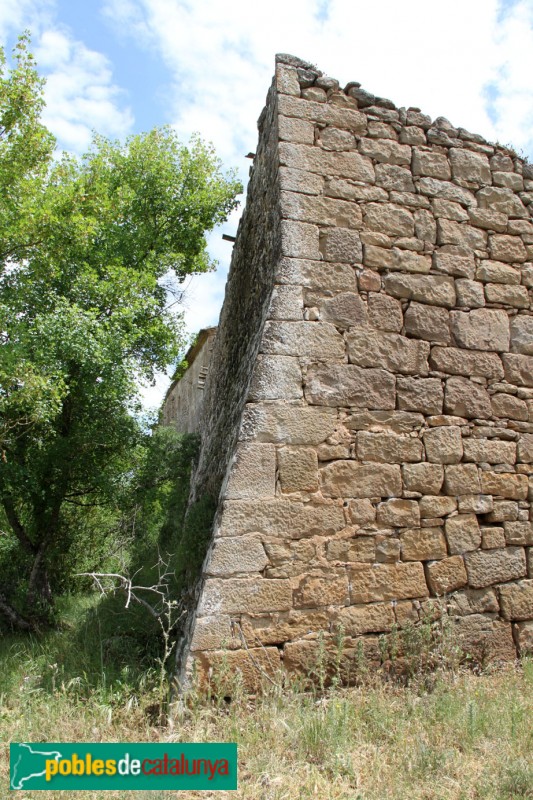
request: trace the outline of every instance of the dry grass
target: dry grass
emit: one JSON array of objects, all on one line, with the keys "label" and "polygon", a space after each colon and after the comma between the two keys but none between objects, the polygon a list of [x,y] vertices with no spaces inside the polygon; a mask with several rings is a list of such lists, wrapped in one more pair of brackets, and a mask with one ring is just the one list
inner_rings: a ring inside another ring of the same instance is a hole
[{"label": "dry grass", "polygon": [[[239,791],[226,793],[126,792],[83,793],[84,799],[148,798],[154,800],[173,798],[245,798],[249,800],[302,800],[306,798],[325,800],[519,800],[533,797],[533,662],[477,676],[467,672],[440,675],[427,694],[424,681],[403,688],[377,680],[374,684],[351,689],[333,688],[321,694],[301,691],[296,686],[281,688],[271,686],[251,700],[234,684],[231,703],[193,694],[187,707],[176,713],[173,724],[161,728],[150,720],[149,708],[155,696],[123,686],[81,693],[79,682],[42,689],[42,682],[28,669],[21,671],[19,688],[0,699],[0,731],[2,741],[237,741],[239,748]],[[71,797],[72,792],[19,792],[21,800]],[[2,748],[0,779],[5,798],[9,797],[7,748]]]}]

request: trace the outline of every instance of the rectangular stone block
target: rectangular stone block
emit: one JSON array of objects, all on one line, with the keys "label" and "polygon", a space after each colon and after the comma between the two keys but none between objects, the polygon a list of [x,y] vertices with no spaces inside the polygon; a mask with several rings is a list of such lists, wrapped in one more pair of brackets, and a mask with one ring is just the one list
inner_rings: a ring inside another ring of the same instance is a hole
[{"label": "rectangular stone block", "polygon": [[374,433],[361,431],[357,435],[357,453],[360,461],[376,461],[387,463],[419,462],[422,458],[423,450],[422,444],[419,439],[406,436],[400,436],[391,432],[378,432]]},{"label": "rectangular stone block", "polygon": [[511,306],[515,308],[529,308],[530,303],[528,291],[525,286],[511,286],[499,284],[485,284],[485,296],[488,303],[494,304]]},{"label": "rectangular stone block", "polygon": [[398,404],[398,408],[404,410],[417,411],[425,414],[429,414],[433,415],[442,413],[443,405],[443,391],[440,379],[431,378],[423,379],[425,378],[417,379],[406,377],[400,377],[396,380]]},{"label": "rectangular stone block", "polygon": [[452,147],[449,151],[453,177],[463,179],[469,182],[481,184],[490,184],[492,181],[491,172],[488,159],[485,155],[467,150]]},{"label": "rectangular stone block", "polygon": [[492,415],[492,409],[490,396],[484,387],[463,377],[449,377],[446,382],[446,387],[444,399],[444,409],[447,414],[467,418],[489,419]]},{"label": "rectangular stone block", "polygon": [[308,447],[282,447],[278,451],[279,478],[282,490],[286,493],[297,492],[314,492],[318,490],[318,459],[316,449]]},{"label": "rectangular stone block", "polygon": [[499,550],[480,550],[464,554],[470,587],[480,588],[494,584],[518,579],[526,576],[526,565],[524,549],[519,547],[510,547]]},{"label": "rectangular stone block", "polygon": [[278,99],[278,105],[279,113],[289,117],[294,117],[309,120],[315,123],[323,123],[345,129],[360,134],[364,133],[367,128],[367,118],[365,114],[357,110],[335,106],[331,103],[320,103],[294,97],[281,95]]},{"label": "rectangular stone block", "polygon": [[381,331],[374,331],[362,328],[350,330],[346,337],[349,361],[363,367],[383,367],[393,372],[399,372],[403,374],[416,374],[427,375],[429,369],[427,361],[430,349],[427,342],[411,340],[398,334]]},{"label": "rectangular stone block", "polygon": [[491,378],[502,378],[504,373],[501,358],[494,353],[482,352],[473,352],[451,347],[445,348],[436,346],[432,348],[430,358],[430,367],[435,370],[457,375],[486,377]]},{"label": "rectangular stone block", "polygon": [[317,505],[292,501],[284,499],[252,501],[228,501],[224,502],[220,524],[215,536],[224,537],[240,536],[246,533],[254,533],[281,537],[285,539],[299,539],[304,537],[332,535],[346,526],[342,507],[337,505]]},{"label": "rectangular stone block", "polygon": [[350,461],[337,461],[325,466],[320,472],[322,491],[326,496],[337,498],[350,498],[397,497],[401,495],[402,489],[400,467],[396,465],[382,464],[371,464],[365,465]]},{"label": "rectangular stone block", "polygon": [[445,155],[428,150],[424,150],[413,148],[412,171],[414,175],[427,176],[444,180],[449,180],[451,176],[450,163]]},{"label": "rectangular stone block", "polygon": [[504,526],[505,540],[508,545],[526,545],[530,546],[533,545],[533,523],[528,520],[523,521],[505,521]]},{"label": "rectangular stone block", "polygon": [[283,284],[300,285],[306,288],[324,292],[328,291],[334,293],[346,291],[357,291],[356,280],[354,268],[347,264],[324,263],[323,261],[304,260],[284,257],[280,259],[275,277],[276,283]]},{"label": "rectangular stone block", "polygon": [[253,440],[281,444],[291,444],[318,445],[327,439],[335,430],[337,413],[331,409],[269,403],[248,403],[245,408],[241,425],[240,439],[245,441]]},{"label": "rectangular stone block", "polygon": [[483,493],[510,499],[522,500],[527,499],[528,491],[528,480],[526,475],[511,473],[499,473],[483,470],[481,473],[481,488]]},{"label": "rectangular stone block", "polygon": [[374,563],[376,555],[376,538],[373,536],[359,536],[349,539],[338,539],[330,541],[327,545],[326,550],[326,556],[328,560],[346,562],[365,562]]},{"label": "rectangular stone block", "polygon": [[444,489],[447,495],[457,496],[467,494],[480,494],[481,486],[478,467],[473,464],[458,464],[451,466],[446,466],[445,471]]},{"label": "rectangular stone block", "polygon": [[329,177],[340,177],[374,184],[375,174],[371,159],[355,152],[329,152],[313,146],[280,142],[279,147],[280,164],[289,168],[305,170],[309,172]]},{"label": "rectangular stone block", "polygon": [[517,263],[527,261],[527,251],[520,237],[499,234],[495,234],[490,237],[489,243],[489,247],[491,258],[507,263]]},{"label": "rectangular stone block", "polygon": [[516,442],[505,442],[495,439],[491,439],[472,437],[464,438],[463,444],[464,452],[464,460],[468,462],[484,462],[492,464],[514,464],[516,460]]},{"label": "rectangular stone block", "polygon": [[335,228],[323,229],[320,234],[319,247],[325,261],[330,262],[357,264],[362,262],[362,247],[359,234],[355,231],[348,228],[336,227]]},{"label": "rectangular stone block", "polygon": [[519,285],[521,280],[520,270],[499,261],[489,260],[482,260],[476,271],[476,280],[491,284],[495,283],[509,285]]},{"label": "rectangular stone block", "polygon": [[426,572],[428,584],[432,594],[439,596],[448,594],[461,588],[466,585],[468,580],[466,570],[463,559],[460,555],[455,555],[426,565]]},{"label": "rectangular stone block", "polygon": [[282,252],[284,256],[298,258],[320,260],[320,255],[318,247],[318,226],[290,220],[281,220],[281,234]]},{"label": "rectangular stone block", "polygon": [[456,301],[455,287],[453,278],[447,276],[427,275],[407,275],[394,273],[384,276],[384,290],[396,298],[413,300],[431,305],[442,306],[448,308],[453,308]]},{"label": "rectangular stone block", "polygon": [[266,320],[261,349],[264,354],[287,356],[304,356],[308,358],[325,359],[343,359],[345,350],[344,340],[333,325],[326,322],[290,321]]},{"label": "rectangular stone block", "polygon": [[319,195],[323,194],[324,177],[298,169],[293,169],[286,167],[279,167],[279,178],[280,190],[285,191],[299,192],[303,194],[315,195]]},{"label": "rectangular stone block", "polygon": [[375,603],[367,605],[351,606],[340,610],[334,621],[342,627],[346,635],[351,636],[357,636],[367,633],[376,633],[390,631],[395,621],[393,606],[389,603]]},{"label": "rectangular stone block", "polygon": [[444,469],[442,465],[438,464],[423,463],[417,464],[407,464],[402,466],[402,477],[405,489],[409,491],[419,492],[423,494],[437,494],[441,489],[444,477]]},{"label": "rectangular stone block", "polygon": [[279,399],[290,400],[301,399],[303,395],[301,367],[296,357],[263,355],[259,354],[257,358],[248,395],[248,402],[255,402],[265,400],[274,400]]},{"label": "rectangular stone block", "polygon": [[213,548],[208,559],[205,571],[206,575],[219,576],[225,576],[246,573],[260,573],[268,564],[268,559],[260,537],[253,535],[217,538],[214,543]]},{"label": "rectangular stone block", "polygon": [[475,274],[475,262],[473,253],[461,252],[449,252],[443,249],[435,250],[433,257],[433,264],[435,269],[440,272],[460,278],[473,279]]},{"label": "rectangular stone block", "polygon": [[450,554],[455,555],[478,549],[481,544],[481,534],[477,518],[475,514],[460,514],[448,518],[445,523],[445,528]]},{"label": "rectangular stone block", "polygon": [[527,218],[528,214],[527,210],[519,197],[511,190],[507,188],[488,187],[484,187],[476,193],[477,202],[480,209],[487,209],[501,213],[513,218]]},{"label": "rectangular stone block", "polygon": [[491,403],[493,416],[500,418],[506,418],[524,421],[528,421],[529,415],[527,405],[524,401],[517,398],[512,395],[504,393],[500,393],[492,396]]},{"label": "rectangular stone block", "polygon": [[348,604],[349,598],[348,580],[346,574],[335,574],[332,570],[331,574],[317,575],[309,574],[303,577],[294,591],[294,608],[314,608],[331,605],[344,606]]},{"label": "rectangular stone block", "polygon": [[365,369],[354,365],[344,364],[331,364],[329,365],[316,365],[309,368],[307,374],[305,392],[306,400],[312,405],[377,409],[395,409],[395,380],[392,374],[382,369]]},{"label": "rectangular stone block", "polygon": [[533,356],[522,355],[507,353],[503,355],[503,363],[505,375],[505,379],[510,383],[519,386],[533,387]]},{"label": "rectangular stone block", "polygon": [[445,558],[447,555],[446,541],[443,534],[442,528],[433,527],[431,528],[418,528],[407,530],[400,534],[401,550],[401,557],[403,561],[426,561]]},{"label": "rectangular stone block", "polygon": [[421,303],[417,303],[412,301],[404,316],[406,333],[413,337],[419,338],[431,342],[443,344],[447,344],[451,343],[451,336],[449,324],[449,312],[444,308],[431,306]]},{"label": "rectangular stone block", "polygon": [[427,597],[429,593],[425,581],[423,566],[418,562],[412,562],[406,563],[398,562],[393,564],[379,564],[371,566],[361,566],[349,569],[351,588],[351,599],[354,604]]},{"label": "rectangular stone block", "polygon": [[400,165],[409,165],[411,161],[411,148],[406,145],[399,144],[390,140],[361,138],[359,142],[359,149],[361,153],[379,162]]},{"label": "rectangular stone block", "polygon": [[377,231],[395,237],[400,237],[404,236],[409,237],[414,235],[414,221],[412,213],[408,210],[398,205],[389,203],[370,203],[363,207],[364,223],[366,228],[370,230]]},{"label": "rectangular stone block", "polygon": [[416,501],[401,499],[393,499],[380,503],[377,508],[377,524],[386,528],[419,526],[420,522],[420,512],[419,505]]},{"label": "rectangular stone block", "polygon": [[533,434],[522,433],[518,442],[518,462],[529,464],[533,463]]},{"label": "rectangular stone block", "polygon": [[457,500],[453,497],[438,495],[426,495],[420,499],[420,513],[422,518],[433,518],[442,517],[450,514],[457,509]]},{"label": "rectangular stone block", "polygon": [[505,311],[497,309],[486,309],[480,308],[469,312],[459,311],[452,311],[450,315],[451,329],[456,342],[460,347],[472,350],[491,351],[496,351],[500,352],[509,350],[510,333],[508,316]]},{"label": "rectangular stone block", "polygon": [[208,578],[205,583],[197,613],[203,616],[217,614],[258,613],[273,611],[285,611],[292,608],[293,596],[290,579],[268,579],[259,577],[257,578]]},{"label": "rectangular stone block", "polygon": [[246,499],[274,497],[276,481],[276,453],[274,444],[267,444],[245,443],[241,442],[237,445],[237,449],[234,457],[230,474],[225,492],[225,499]]},{"label": "rectangular stone block", "polygon": [[455,426],[443,426],[425,430],[423,438],[424,444],[428,461],[433,463],[450,464],[458,463],[462,459],[463,449],[461,431],[459,427]]},{"label": "rectangular stone block", "polygon": [[437,243],[448,247],[452,246],[467,250],[468,249],[485,253],[487,245],[487,234],[483,231],[465,224],[442,218],[437,221]]},{"label": "rectangular stone block", "polygon": [[439,198],[458,203],[466,207],[476,206],[476,198],[472,192],[453,183],[429,177],[422,177],[419,182],[419,189],[422,195]]},{"label": "rectangular stone block", "polygon": [[193,633],[190,646],[191,652],[206,650],[211,650],[218,649],[223,647],[228,648],[234,647],[239,645],[232,633],[231,624],[229,615],[218,614],[210,616],[199,617],[195,620]]}]

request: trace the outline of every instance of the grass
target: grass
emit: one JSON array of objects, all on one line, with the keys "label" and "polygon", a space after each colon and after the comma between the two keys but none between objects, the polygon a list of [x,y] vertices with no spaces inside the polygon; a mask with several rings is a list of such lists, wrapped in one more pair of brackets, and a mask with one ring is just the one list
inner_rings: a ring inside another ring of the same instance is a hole
[{"label": "grass", "polygon": [[[246,695],[234,677],[230,703],[220,698],[227,693],[228,676],[223,676],[224,691],[208,691],[195,691],[166,727],[158,724],[158,673],[144,664],[138,641],[125,648],[115,612],[94,606],[94,601],[75,601],[63,629],[39,640],[7,635],[0,642],[0,772],[1,797],[8,798],[8,741],[236,741],[239,746],[239,790],[235,793],[118,792],[84,793],[86,800],[127,798],[159,800],[182,797],[215,798],[234,797],[252,800],[385,800],[524,800],[533,796],[533,661],[476,676],[467,671],[437,671],[432,682],[414,677],[406,687],[375,674],[358,688],[329,687],[321,691],[303,691],[301,683],[270,684],[254,697]],[[19,792],[21,800],[70,797],[71,792]],[[110,624],[114,619],[118,643],[109,640]]]}]

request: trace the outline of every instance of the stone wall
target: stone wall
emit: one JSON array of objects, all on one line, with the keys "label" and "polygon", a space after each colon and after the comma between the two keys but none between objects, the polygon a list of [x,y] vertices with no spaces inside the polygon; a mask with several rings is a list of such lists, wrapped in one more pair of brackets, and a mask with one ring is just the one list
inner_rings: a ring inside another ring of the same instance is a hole
[{"label": "stone wall", "polygon": [[186,354],[187,369],[181,377],[173,381],[166,394],[162,409],[162,424],[175,426],[181,433],[199,433],[204,397],[204,391],[217,328],[213,327],[200,330],[196,341]]},{"label": "stone wall", "polygon": [[[239,231],[216,350],[200,485],[208,463],[222,489],[212,545],[206,559],[196,615],[191,615],[182,665],[206,670],[224,658],[251,683],[260,672],[280,666],[305,670],[322,631],[328,647],[340,625],[346,634],[345,657],[354,656],[361,645],[369,659],[379,661],[378,635],[417,619],[439,597],[444,596],[466,646],[507,660],[533,646],[533,530],[530,504],[533,496],[533,169],[512,152],[439,118],[433,121],[417,108],[401,109],[351,83],[342,91],[336,81],[291,56],[277,56],[275,88],[269,95],[245,216]],[[235,310],[249,303],[258,310],[253,320]],[[225,406],[218,429],[214,420],[218,400]],[[259,297],[270,304],[264,327]],[[230,463],[229,481],[222,475]]]}]

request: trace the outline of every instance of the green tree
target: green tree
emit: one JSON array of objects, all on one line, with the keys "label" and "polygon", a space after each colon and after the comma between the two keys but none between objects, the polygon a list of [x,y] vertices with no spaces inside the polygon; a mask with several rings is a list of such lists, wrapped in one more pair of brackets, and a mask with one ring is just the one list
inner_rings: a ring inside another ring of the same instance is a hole
[{"label": "green tree", "polygon": [[[87,541],[75,516],[113,503],[130,468],[129,456],[142,435],[136,418],[138,381],[152,381],[155,372],[174,362],[182,340],[180,318],[168,306],[168,275],[177,280],[213,268],[206,251],[205,232],[224,220],[235,205],[240,186],[232,175],[225,176],[211,147],[194,138],[186,148],[169,127],[129,138],[123,145],[96,135],[90,151],[80,160],[67,155],[50,161],[50,138],[39,122],[43,89],[24,41],[19,45],[19,70],[27,86],[16,126],[0,140],[1,179],[11,191],[18,212],[4,207],[4,196],[0,197],[0,241],[5,242],[0,290],[0,411],[3,421],[1,433],[0,500],[5,518],[0,539],[0,565],[4,576],[0,609],[12,624],[24,629],[38,626],[51,617],[54,596],[63,587],[69,568],[86,555]],[[2,109],[7,119],[13,102],[16,70],[3,79]],[[34,161],[22,153],[27,139],[18,137],[17,130],[27,130],[41,148]],[[28,164],[27,179],[20,180],[16,163]]]}]

